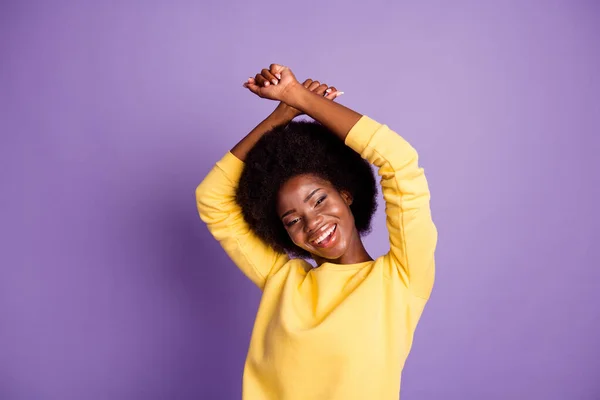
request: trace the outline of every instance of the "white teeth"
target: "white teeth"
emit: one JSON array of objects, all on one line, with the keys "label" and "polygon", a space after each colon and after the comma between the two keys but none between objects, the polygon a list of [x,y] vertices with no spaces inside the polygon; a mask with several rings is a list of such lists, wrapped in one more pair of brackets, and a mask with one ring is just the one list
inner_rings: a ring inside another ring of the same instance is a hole
[{"label": "white teeth", "polygon": [[335,228],[335,225],[334,225],[326,231],[315,240],[313,241],[317,244],[319,244],[333,232]]}]

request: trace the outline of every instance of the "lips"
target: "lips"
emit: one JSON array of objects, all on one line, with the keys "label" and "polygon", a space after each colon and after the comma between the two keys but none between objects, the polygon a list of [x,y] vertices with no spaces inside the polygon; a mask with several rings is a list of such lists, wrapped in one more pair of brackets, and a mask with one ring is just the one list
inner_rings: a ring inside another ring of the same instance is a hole
[{"label": "lips", "polygon": [[312,235],[310,242],[313,246],[320,247],[327,247],[330,243],[334,236],[337,230],[337,224],[328,224],[319,229],[318,232]]}]

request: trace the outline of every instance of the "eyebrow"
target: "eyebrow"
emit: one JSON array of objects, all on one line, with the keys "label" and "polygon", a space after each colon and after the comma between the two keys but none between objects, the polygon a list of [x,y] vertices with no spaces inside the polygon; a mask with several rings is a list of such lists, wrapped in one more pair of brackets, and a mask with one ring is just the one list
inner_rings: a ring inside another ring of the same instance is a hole
[{"label": "eyebrow", "polygon": [[[312,198],[315,193],[322,189],[323,188],[318,188],[314,190],[304,199],[304,203],[306,203]],[[288,215],[296,211],[295,209],[291,209],[283,214],[280,218],[282,219]]]}]

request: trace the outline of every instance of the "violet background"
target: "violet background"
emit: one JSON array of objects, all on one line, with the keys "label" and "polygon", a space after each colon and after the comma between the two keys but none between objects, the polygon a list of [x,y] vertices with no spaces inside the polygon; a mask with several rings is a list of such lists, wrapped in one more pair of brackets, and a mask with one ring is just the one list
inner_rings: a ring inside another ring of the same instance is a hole
[{"label": "violet background", "polygon": [[[336,86],[346,93],[339,101],[390,126],[416,146],[430,183],[434,216],[439,232],[436,287],[417,330],[414,346],[403,374],[402,400],[539,399],[600,399],[600,267],[597,256],[599,212],[600,54],[600,3],[596,1],[438,1],[176,2],[144,1],[3,1],[0,5],[0,234],[0,399],[240,399],[242,369],[260,293],[227,258],[196,215],[194,189],[215,162],[276,105],[255,97],[241,87],[243,81],[274,61],[291,66],[299,79],[311,77]],[[366,245],[374,256],[388,251],[382,206]]]}]

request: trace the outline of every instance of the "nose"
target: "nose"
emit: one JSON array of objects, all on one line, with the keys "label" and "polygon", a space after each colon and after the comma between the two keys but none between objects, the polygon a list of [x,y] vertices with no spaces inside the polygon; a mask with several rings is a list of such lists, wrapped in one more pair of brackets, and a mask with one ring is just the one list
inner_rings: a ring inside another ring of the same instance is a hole
[{"label": "nose", "polygon": [[305,229],[307,233],[309,233],[313,231],[319,227],[322,223],[322,217],[317,213],[310,213],[305,216]]}]

